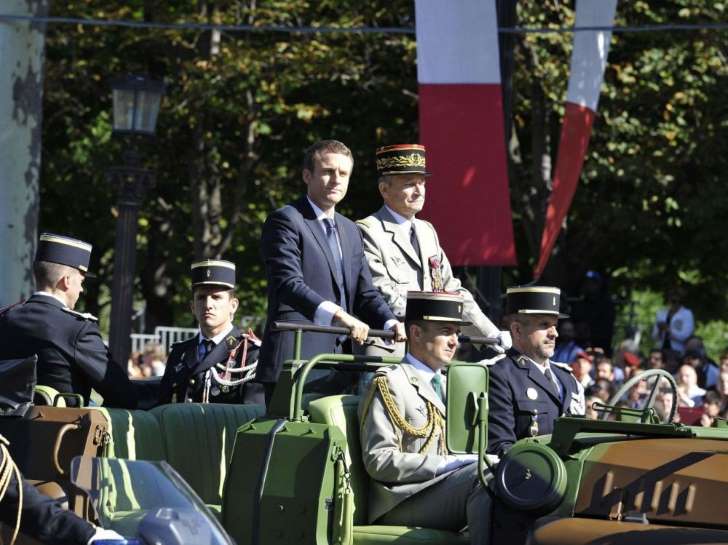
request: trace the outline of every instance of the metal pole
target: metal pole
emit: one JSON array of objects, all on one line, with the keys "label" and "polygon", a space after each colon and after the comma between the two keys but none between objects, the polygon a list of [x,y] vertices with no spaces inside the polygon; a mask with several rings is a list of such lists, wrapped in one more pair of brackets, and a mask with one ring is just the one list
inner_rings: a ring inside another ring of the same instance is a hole
[{"label": "metal pole", "polygon": [[116,234],[112,288],[111,322],[109,346],[113,359],[125,369],[129,358],[131,343],[130,339],[133,308],[133,294],[136,254],[136,240],[139,209],[145,192],[152,182],[152,175],[150,171],[140,167],[140,157],[135,152],[127,151],[125,155],[126,166],[113,168],[108,172],[112,182],[119,186],[118,215]]}]

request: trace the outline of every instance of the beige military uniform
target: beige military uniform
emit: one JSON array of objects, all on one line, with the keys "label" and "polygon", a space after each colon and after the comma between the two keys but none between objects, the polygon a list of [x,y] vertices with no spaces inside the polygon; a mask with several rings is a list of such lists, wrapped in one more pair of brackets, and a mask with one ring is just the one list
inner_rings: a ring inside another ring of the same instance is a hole
[{"label": "beige military uniform", "polygon": [[477,463],[471,463],[438,475],[448,460],[445,439],[445,406],[428,381],[405,359],[402,363],[378,371],[367,395],[363,397],[359,408],[361,445],[364,466],[371,479],[369,502],[369,522],[440,528],[456,531],[462,529],[466,524],[470,526],[471,543],[481,545],[488,544],[490,517],[490,496],[480,484],[477,472]]},{"label": "beige military uniform", "polygon": [[[436,483],[446,475],[436,476],[436,471],[447,455],[443,434],[444,430],[445,406],[433,389],[431,384],[423,380],[411,364],[404,362],[399,365],[381,369],[376,374],[375,381],[359,407],[361,441],[364,467],[374,480],[370,489],[370,502],[369,515],[372,522],[395,506],[417,492]],[[432,432],[420,438],[406,433],[392,422],[385,402],[375,383],[378,377],[384,377],[396,410],[412,428],[421,428],[427,424],[428,418],[436,420]]]},{"label": "beige military uniform", "polygon": [[[463,319],[472,323],[473,327],[463,329],[466,334],[496,337],[500,331],[485,315],[475,302],[472,295],[453,274],[449,261],[440,245],[435,229],[429,222],[415,218],[412,221],[420,248],[419,256],[410,242],[409,235],[397,222],[387,207],[383,207],[374,214],[357,222],[363,237],[365,255],[372,274],[373,283],[398,318],[404,319],[408,291],[431,291],[438,287],[447,291],[459,293],[465,300]],[[367,355],[404,355],[404,343],[389,345],[379,342],[367,348]]]}]

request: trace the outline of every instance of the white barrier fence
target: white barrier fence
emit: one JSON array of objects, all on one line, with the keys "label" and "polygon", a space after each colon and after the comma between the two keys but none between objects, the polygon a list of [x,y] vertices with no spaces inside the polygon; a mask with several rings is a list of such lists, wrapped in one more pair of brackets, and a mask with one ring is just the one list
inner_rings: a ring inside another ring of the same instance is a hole
[{"label": "white barrier fence", "polygon": [[168,327],[170,326],[157,326],[153,334],[131,333],[131,352],[142,352],[148,343],[159,343],[164,350],[165,354],[169,354],[169,351],[172,344],[185,340],[192,337],[198,332],[198,328]]},{"label": "white barrier fence", "polygon": [[[177,342],[183,341],[192,337],[198,332],[198,328],[192,328],[165,326],[157,326],[152,334],[136,333],[131,333],[131,352],[142,352],[148,343],[159,343],[164,350],[165,354],[169,354],[171,345]],[[257,316],[241,316],[240,322],[238,325],[244,332],[249,326],[253,326],[261,320]]]}]

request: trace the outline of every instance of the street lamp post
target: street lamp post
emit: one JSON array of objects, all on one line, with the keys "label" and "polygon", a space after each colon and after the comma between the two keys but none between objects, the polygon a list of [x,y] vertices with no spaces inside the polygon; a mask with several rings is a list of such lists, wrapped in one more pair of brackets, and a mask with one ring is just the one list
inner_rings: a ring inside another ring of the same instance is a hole
[{"label": "street lamp post", "polygon": [[[143,167],[141,155],[130,144],[122,155],[123,166],[112,167],[108,173],[109,179],[119,190],[112,288],[111,322],[109,348],[116,362],[125,367],[129,358],[131,329],[138,212],[145,192],[153,184],[154,178],[150,170]],[[113,134],[127,136],[129,140],[153,136],[164,87],[162,82],[139,76],[128,76],[112,80],[113,116]]]}]

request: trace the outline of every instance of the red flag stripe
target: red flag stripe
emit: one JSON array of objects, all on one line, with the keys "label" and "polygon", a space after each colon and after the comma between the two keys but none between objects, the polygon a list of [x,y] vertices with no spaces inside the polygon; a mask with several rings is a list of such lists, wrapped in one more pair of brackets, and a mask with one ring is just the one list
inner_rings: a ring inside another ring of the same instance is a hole
[{"label": "red flag stripe", "polygon": [[543,272],[557,239],[563,221],[570,207],[578,182],[590,139],[595,112],[586,107],[567,102],[560,140],[556,169],[553,180],[553,188],[549,199],[541,242],[540,257],[534,273],[534,278],[538,279]]},{"label": "red flag stripe", "polygon": [[516,264],[507,174],[502,109],[501,85],[471,84],[421,85],[419,89],[421,141],[427,146],[427,168],[433,174],[427,185],[427,199],[422,215],[436,226],[443,247],[453,265],[493,265],[510,266]]}]

